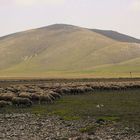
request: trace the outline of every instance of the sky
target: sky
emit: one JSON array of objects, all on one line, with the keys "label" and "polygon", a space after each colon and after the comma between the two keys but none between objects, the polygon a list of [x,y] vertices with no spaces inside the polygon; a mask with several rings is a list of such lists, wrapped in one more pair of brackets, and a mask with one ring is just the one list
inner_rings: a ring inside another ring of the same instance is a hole
[{"label": "sky", "polygon": [[32,29],[53,24],[59,23],[70,24],[83,27],[109,30],[113,30],[129,35],[133,36],[140,39],[140,0],[0,0],[0,36],[2,36],[16,32]]}]

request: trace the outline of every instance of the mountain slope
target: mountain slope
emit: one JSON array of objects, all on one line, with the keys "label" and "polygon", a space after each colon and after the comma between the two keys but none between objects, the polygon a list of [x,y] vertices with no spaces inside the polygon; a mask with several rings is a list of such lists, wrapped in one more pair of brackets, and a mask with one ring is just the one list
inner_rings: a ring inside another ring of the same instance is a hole
[{"label": "mountain slope", "polygon": [[[111,67],[120,65],[125,67],[126,63],[132,60],[138,59],[140,56],[140,44],[123,42],[117,41],[98,33],[92,31],[88,29],[78,27],[70,25],[58,24],[36,29],[18,33],[0,38],[0,60],[2,60],[0,64],[0,75],[5,76],[35,76],[39,76],[48,77],[48,74],[58,73],[58,77],[60,74],[63,78],[63,74],[78,75],[79,72],[81,76],[85,72],[92,71],[98,73],[103,71],[103,69],[111,73],[110,68]],[[135,65],[135,61],[132,62],[134,63],[130,63],[130,66],[138,66],[140,65]],[[124,73],[128,73],[127,69],[122,72]],[[113,70],[112,73],[119,72],[114,70]],[[102,67],[102,70],[99,69],[99,67]],[[139,60],[137,63],[139,64]]]},{"label": "mountain slope", "polygon": [[123,34],[119,33],[115,31],[107,30],[92,29],[91,30],[91,31],[101,34],[112,39],[122,42],[136,43],[140,43],[140,39],[137,39],[133,37]]}]

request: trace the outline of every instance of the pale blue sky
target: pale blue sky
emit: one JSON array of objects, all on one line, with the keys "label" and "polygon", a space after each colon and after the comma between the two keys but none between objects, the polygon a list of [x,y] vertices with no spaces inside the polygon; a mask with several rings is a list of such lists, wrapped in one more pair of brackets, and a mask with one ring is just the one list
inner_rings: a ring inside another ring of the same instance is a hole
[{"label": "pale blue sky", "polygon": [[71,24],[84,27],[93,28],[115,30],[135,37],[140,38],[140,0],[0,0],[0,36],[6,35],[12,33],[29,29],[50,25],[50,24],[61,23]]}]

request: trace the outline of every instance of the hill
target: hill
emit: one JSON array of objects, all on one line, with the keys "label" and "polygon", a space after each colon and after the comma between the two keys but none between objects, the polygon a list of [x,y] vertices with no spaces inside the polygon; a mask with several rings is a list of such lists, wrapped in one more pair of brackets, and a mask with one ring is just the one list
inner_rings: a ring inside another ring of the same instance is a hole
[{"label": "hill", "polygon": [[60,24],[56,24],[45,27],[31,30],[23,32],[17,33],[0,38],[0,61],[1,59],[0,68],[0,73],[1,77],[7,77],[11,76],[18,77],[35,77],[33,76],[42,77],[77,77],[112,77],[129,76],[130,69],[136,76],[140,76],[140,44],[136,43],[124,42],[119,41],[106,36],[101,33],[98,33],[92,30],[70,25]]}]

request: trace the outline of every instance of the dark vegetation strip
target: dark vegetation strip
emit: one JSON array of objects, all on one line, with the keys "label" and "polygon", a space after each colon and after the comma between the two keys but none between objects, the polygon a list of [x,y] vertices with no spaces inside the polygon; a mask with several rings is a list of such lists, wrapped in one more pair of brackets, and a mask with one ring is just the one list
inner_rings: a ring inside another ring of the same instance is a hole
[{"label": "dark vegetation strip", "polygon": [[74,82],[131,82],[140,81],[140,78],[89,78],[79,79],[81,78],[77,79],[54,79],[38,78],[31,78],[33,79],[27,78],[20,78],[22,79],[14,78],[16,79],[12,78],[14,79],[0,79],[0,86],[2,86],[7,85],[5,86],[16,84],[32,84],[47,83],[53,83],[51,82],[57,83],[61,83],[65,82],[67,83]]}]

